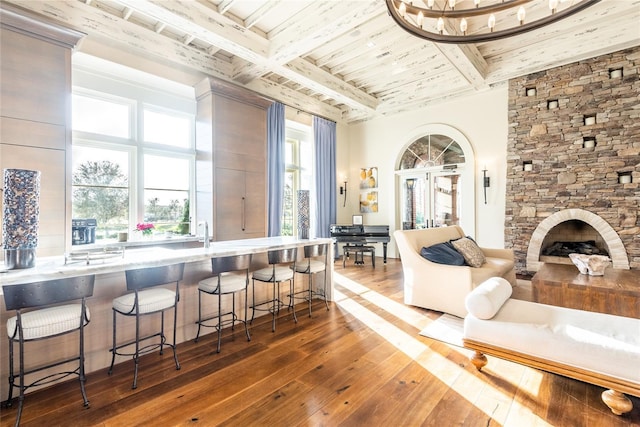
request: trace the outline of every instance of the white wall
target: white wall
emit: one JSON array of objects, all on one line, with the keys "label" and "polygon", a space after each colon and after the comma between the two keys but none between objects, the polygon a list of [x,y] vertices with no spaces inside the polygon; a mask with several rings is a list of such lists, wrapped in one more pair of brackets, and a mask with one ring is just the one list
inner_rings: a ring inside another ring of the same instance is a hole
[{"label": "white wall", "polygon": [[[450,126],[463,133],[473,147],[476,161],[475,167],[476,185],[475,203],[476,215],[476,232],[474,237],[482,247],[504,248],[505,193],[506,185],[506,152],[508,136],[508,89],[506,84],[489,91],[412,111],[348,126],[348,138],[344,138],[343,132],[338,131],[337,166],[338,180],[344,168],[348,167],[349,193],[346,207],[342,208],[342,200],[338,194],[338,221],[344,223],[351,223],[351,214],[358,214],[358,175],[361,167],[378,166],[379,196],[379,213],[364,213],[364,224],[389,224],[391,234],[399,225],[396,206],[395,168],[399,157],[412,138],[416,128],[438,123]],[[483,204],[482,171],[486,165],[491,182],[487,192],[487,204]],[[389,246],[389,257],[396,257],[396,252],[393,240]]]}]

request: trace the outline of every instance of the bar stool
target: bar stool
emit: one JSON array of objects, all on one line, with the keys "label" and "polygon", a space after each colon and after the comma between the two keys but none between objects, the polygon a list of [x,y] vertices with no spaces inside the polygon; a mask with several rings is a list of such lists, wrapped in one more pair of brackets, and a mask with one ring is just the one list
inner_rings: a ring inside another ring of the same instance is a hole
[{"label": "bar stool", "polygon": [[[312,314],[312,299],[314,295],[321,296],[324,300],[327,310],[329,310],[327,298],[327,273],[326,273],[328,257],[328,250],[329,244],[317,244],[313,245],[308,245],[304,247],[304,252],[305,260],[296,264],[295,272],[308,275],[308,289],[289,294],[290,302],[296,299],[303,299],[308,301],[309,309],[309,318]],[[322,293],[315,290],[313,286],[313,278],[315,274],[320,272],[324,272],[324,280]],[[323,260],[317,259],[321,257],[325,258]]]},{"label": "bar stool", "polygon": [[[179,300],[179,282],[183,279],[184,263],[172,265],[137,269],[125,271],[127,290],[132,292],[114,299],[112,304],[113,322],[113,345],[111,349],[112,355],[111,363],[108,373],[112,374],[115,359],[116,355],[133,357],[135,367],[132,389],[137,389],[137,382],[139,359],[140,355],[148,353],[158,348],[163,355],[164,345],[172,347],[176,370],[180,369],[176,351],[176,336],[177,304]],[[116,327],[117,314],[135,317],[135,339],[122,344],[116,345],[117,341],[116,337],[117,325]],[[148,314],[161,313],[161,326],[158,332],[142,337],[140,335],[140,317]],[[173,331],[173,344],[167,344],[164,332],[164,312],[172,307],[174,312]],[[140,349],[140,342],[159,336],[159,342],[150,344]],[[131,345],[135,345],[135,352],[122,352],[118,350]],[[167,285],[175,283],[175,288],[160,287],[160,285]]]},{"label": "bar stool", "polygon": [[[198,342],[201,329],[201,327],[215,327],[218,333],[217,344],[217,351],[219,354],[221,347],[221,335],[223,326],[230,323],[233,331],[236,321],[244,323],[247,340],[251,340],[247,325],[248,298],[249,270],[251,262],[251,254],[243,255],[214,258],[211,259],[213,277],[208,278],[199,282],[198,291],[199,315],[197,323],[199,328],[194,342]],[[202,294],[218,295],[218,311],[217,316],[212,316],[202,319]],[[245,291],[244,320],[238,319],[235,310],[235,294],[243,291]],[[222,314],[222,295],[227,295],[232,294],[232,304],[231,311]],[[213,325],[204,323],[217,317],[217,324]],[[223,322],[221,317],[231,315],[231,317]],[[245,274],[232,274],[241,271]]]},{"label": "bar stool", "polygon": [[[252,307],[252,317],[251,322],[253,322],[256,310],[270,311],[272,314],[272,331],[275,332],[275,324],[276,314],[280,309],[284,305],[280,299],[280,282],[289,281],[290,289],[290,293],[294,293],[294,272],[297,255],[297,248],[292,248],[268,251],[267,255],[269,267],[264,268],[253,272],[252,277],[253,302]],[[255,301],[255,280],[267,283],[272,283],[273,294],[273,298],[258,304]],[[295,312],[295,306],[292,304],[294,320],[297,324],[297,318]],[[256,308],[263,305],[267,305],[267,308]]]},{"label": "bar stool", "polygon": [[[7,322],[7,331],[9,343],[9,395],[5,405],[11,406],[13,387],[20,389],[18,410],[15,425],[19,425],[22,412],[25,389],[50,383],[72,375],[78,375],[84,407],[90,406],[85,392],[84,349],[84,327],[90,322],[90,314],[85,299],[93,295],[95,275],[77,277],[3,286],[3,291],[6,309],[16,311],[16,316],[9,318]],[[77,356],[30,369],[25,369],[25,343],[68,334],[78,331],[79,337],[79,351]],[[72,371],[65,371],[51,374],[36,380],[29,384],[25,384],[25,375],[33,373],[78,360],[78,367]],[[19,345],[19,368],[17,385],[14,369],[14,343]],[[60,305],[62,303],[80,299],[80,303]]]}]

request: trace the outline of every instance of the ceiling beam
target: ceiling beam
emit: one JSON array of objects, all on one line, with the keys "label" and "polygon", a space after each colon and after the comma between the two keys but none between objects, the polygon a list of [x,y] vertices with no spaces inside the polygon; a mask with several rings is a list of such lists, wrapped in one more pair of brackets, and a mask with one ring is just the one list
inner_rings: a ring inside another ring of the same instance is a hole
[{"label": "ceiling beam", "polygon": [[[100,50],[95,48],[101,44],[115,47],[128,52],[135,52],[139,55],[164,63],[172,63],[181,68],[200,73],[202,78],[210,76],[235,84],[231,77],[231,64],[211,56],[204,51],[191,46],[184,45],[181,41],[172,39],[113,15],[105,11],[75,0],[59,1],[54,2],[45,0],[2,0],[56,20],[70,27],[87,33],[89,38],[96,43],[87,43],[93,47],[88,53],[100,57]],[[265,81],[261,79],[244,86],[270,99],[279,101],[287,105],[336,121],[342,121],[343,110],[318,102],[315,98],[306,96],[275,83]],[[136,69],[136,64],[124,64]],[[83,51],[82,41],[77,49]]]},{"label": "ceiling beam", "polygon": [[[121,4],[160,21],[164,22],[168,25],[208,43],[215,45],[241,59],[234,62],[234,70],[245,69],[257,70],[256,76],[262,76],[270,71],[285,75],[290,79],[305,85],[309,83],[308,75],[304,74],[296,75],[295,70],[304,69],[306,74],[310,72],[321,81],[330,84],[325,88],[315,82],[313,89],[330,97],[338,97],[339,101],[358,109],[374,110],[379,103],[375,98],[363,91],[344,83],[329,73],[311,64],[300,65],[302,60],[290,67],[272,60],[267,53],[272,49],[269,41],[235,23],[228,18],[217,13],[197,2],[142,0],[116,0]],[[237,83],[245,85],[255,77],[243,78],[243,74],[233,73],[232,78]]]}]

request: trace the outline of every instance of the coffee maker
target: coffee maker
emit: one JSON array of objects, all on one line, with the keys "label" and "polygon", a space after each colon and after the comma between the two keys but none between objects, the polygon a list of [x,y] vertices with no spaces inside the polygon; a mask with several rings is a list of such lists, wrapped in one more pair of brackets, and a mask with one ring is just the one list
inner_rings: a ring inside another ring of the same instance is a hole
[{"label": "coffee maker", "polygon": [[72,245],[80,245],[91,244],[95,243],[96,228],[97,224],[97,219],[72,219]]}]

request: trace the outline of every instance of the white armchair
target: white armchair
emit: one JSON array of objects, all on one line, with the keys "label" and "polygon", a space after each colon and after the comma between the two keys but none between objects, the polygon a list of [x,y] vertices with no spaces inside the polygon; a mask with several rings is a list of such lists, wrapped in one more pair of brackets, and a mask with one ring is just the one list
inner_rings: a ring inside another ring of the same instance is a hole
[{"label": "white armchair", "polygon": [[451,314],[461,317],[465,317],[467,313],[465,306],[465,297],[471,290],[491,277],[503,277],[510,282],[512,286],[516,286],[516,280],[513,251],[505,249],[496,249],[480,248],[485,255],[486,261],[481,267],[475,268],[467,266],[456,266],[434,263],[422,257],[420,253],[422,248],[466,236],[460,226],[445,227],[414,230],[398,230],[394,232],[394,236],[402,262],[404,278],[404,303]]}]

